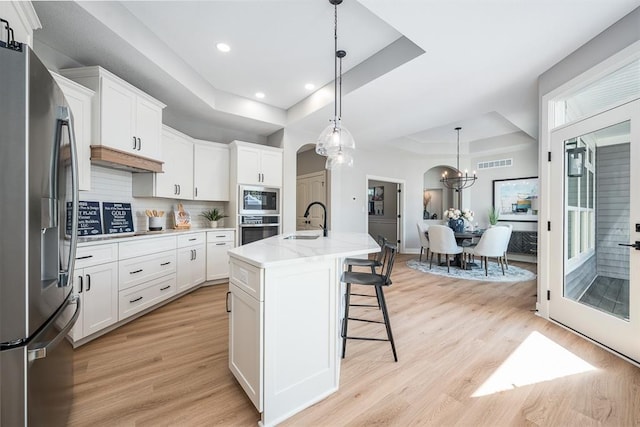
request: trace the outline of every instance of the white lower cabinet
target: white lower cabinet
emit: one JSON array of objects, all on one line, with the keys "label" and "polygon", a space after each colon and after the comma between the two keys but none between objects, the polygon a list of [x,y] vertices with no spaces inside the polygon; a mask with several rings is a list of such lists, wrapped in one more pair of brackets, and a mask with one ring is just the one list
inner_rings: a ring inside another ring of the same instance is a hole
[{"label": "white lower cabinet", "polygon": [[181,292],[197,285],[205,281],[206,277],[206,256],[205,233],[195,233],[178,237],[177,265],[177,291]]},{"label": "white lower cabinet", "polygon": [[125,290],[119,293],[119,318],[123,319],[132,315],[168,298],[176,293],[176,278],[175,273],[167,276],[159,278]]},{"label": "white lower cabinet", "polygon": [[80,298],[81,311],[77,321],[70,334],[73,340],[79,340],[111,325],[118,321],[118,281],[117,244],[78,248],[76,256],[76,266],[74,270],[74,290]]},{"label": "white lower cabinet", "polygon": [[229,261],[228,250],[234,248],[235,236],[235,232],[231,230],[213,231],[207,232],[207,257],[206,280],[213,280],[229,278]]},{"label": "white lower cabinet", "polygon": [[181,237],[169,236],[121,243],[119,250],[120,259],[119,264],[119,291],[118,304],[120,321],[174,295],[177,291],[176,280],[176,274],[178,267],[176,252],[177,243]]},{"label": "white lower cabinet", "polygon": [[232,372],[258,411],[262,413],[263,403],[263,319],[264,303],[251,296],[231,281],[229,288],[228,300],[229,320],[229,367]]}]

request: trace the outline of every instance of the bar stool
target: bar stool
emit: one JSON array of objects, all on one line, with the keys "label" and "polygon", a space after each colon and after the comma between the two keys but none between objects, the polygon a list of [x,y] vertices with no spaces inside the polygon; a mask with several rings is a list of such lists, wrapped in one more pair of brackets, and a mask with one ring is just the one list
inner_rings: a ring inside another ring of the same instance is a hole
[{"label": "bar stool", "polygon": [[[384,245],[388,242],[384,236],[378,235],[377,241],[381,248],[374,259],[364,258],[345,258],[343,265],[346,266],[348,271],[351,272],[354,266],[361,267],[370,267],[372,275],[376,273],[376,268],[381,267],[383,264]],[[354,295],[368,297],[375,297],[378,301],[377,307],[380,308],[380,300],[376,287],[376,295],[362,294],[351,294]],[[376,307],[374,305],[358,304],[358,306]]]},{"label": "bar stool", "polygon": [[[394,263],[397,247],[389,243],[385,243],[382,249],[384,260],[380,274],[348,271],[343,272],[341,282],[346,283],[345,310],[345,315],[342,327],[342,358],[344,358],[346,353],[346,340],[350,339],[380,341],[390,341],[394,359],[397,363],[397,356],[385,299],[383,291],[383,286],[389,286],[391,282],[390,278]],[[358,304],[351,304],[351,295],[357,295],[351,293],[351,287],[353,284],[358,285],[366,285],[375,287],[383,317],[383,321],[377,321],[373,320],[349,317],[350,307],[355,306],[362,306]],[[358,337],[348,336],[348,320],[385,324],[387,335],[386,339],[366,337]]]}]

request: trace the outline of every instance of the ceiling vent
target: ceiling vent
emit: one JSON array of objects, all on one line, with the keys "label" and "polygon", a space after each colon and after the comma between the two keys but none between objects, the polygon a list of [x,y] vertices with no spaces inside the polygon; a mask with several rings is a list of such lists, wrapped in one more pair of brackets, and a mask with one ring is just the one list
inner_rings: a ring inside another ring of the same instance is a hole
[{"label": "ceiling vent", "polygon": [[498,168],[511,167],[513,163],[513,159],[503,159],[499,160],[495,160],[480,162],[478,162],[477,169],[479,169],[477,170]]}]

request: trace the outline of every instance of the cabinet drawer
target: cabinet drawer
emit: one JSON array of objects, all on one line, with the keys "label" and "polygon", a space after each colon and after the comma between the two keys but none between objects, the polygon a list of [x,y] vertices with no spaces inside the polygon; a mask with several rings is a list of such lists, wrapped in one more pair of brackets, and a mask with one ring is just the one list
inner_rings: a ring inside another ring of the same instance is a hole
[{"label": "cabinet drawer", "polygon": [[121,243],[119,245],[119,256],[120,260],[150,254],[156,253],[173,249],[174,251],[176,248],[176,239],[175,235],[170,237],[150,238],[146,238],[139,241],[133,241]]},{"label": "cabinet drawer", "polygon": [[119,313],[118,320],[121,320],[147,308],[174,295],[176,291],[176,276],[173,274],[169,276],[160,278],[144,284],[119,292]]},{"label": "cabinet drawer", "polygon": [[121,291],[142,283],[176,272],[176,254],[175,249],[157,254],[148,255],[125,260],[119,262],[119,290]]},{"label": "cabinet drawer", "polygon": [[178,248],[181,248],[205,243],[205,232],[201,233],[192,233],[184,235],[177,236],[177,244]]},{"label": "cabinet drawer", "polygon": [[97,265],[118,260],[118,249],[117,244],[113,244],[107,244],[78,247],[76,253],[75,268],[79,269],[94,265]]},{"label": "cabinet drawer", "polygon": [[230,281],[256,299],[263,302],[263,292],[264,270],[251,265],[242,261],[232,258],[230,262],[230,270],[229,275]]},{"label": "cabinet drawer", "polygon": [[234,235],[234,231],[230,230],[225,231],[211,231],[207,232],[207,241],[208,243],[220,241],[229,241],[233,242],[235,237]]}]

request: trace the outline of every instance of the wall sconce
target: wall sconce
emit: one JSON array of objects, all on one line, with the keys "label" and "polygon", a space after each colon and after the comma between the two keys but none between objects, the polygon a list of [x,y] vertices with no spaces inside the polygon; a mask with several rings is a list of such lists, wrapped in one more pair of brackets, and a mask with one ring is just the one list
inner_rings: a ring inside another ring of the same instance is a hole
[{"label": "wall sconce", "polygon": [[583,177],[584,162],[584,158],[586,149],[585,147],[576,147],[567,150],[567,173],[568,177]]}]

